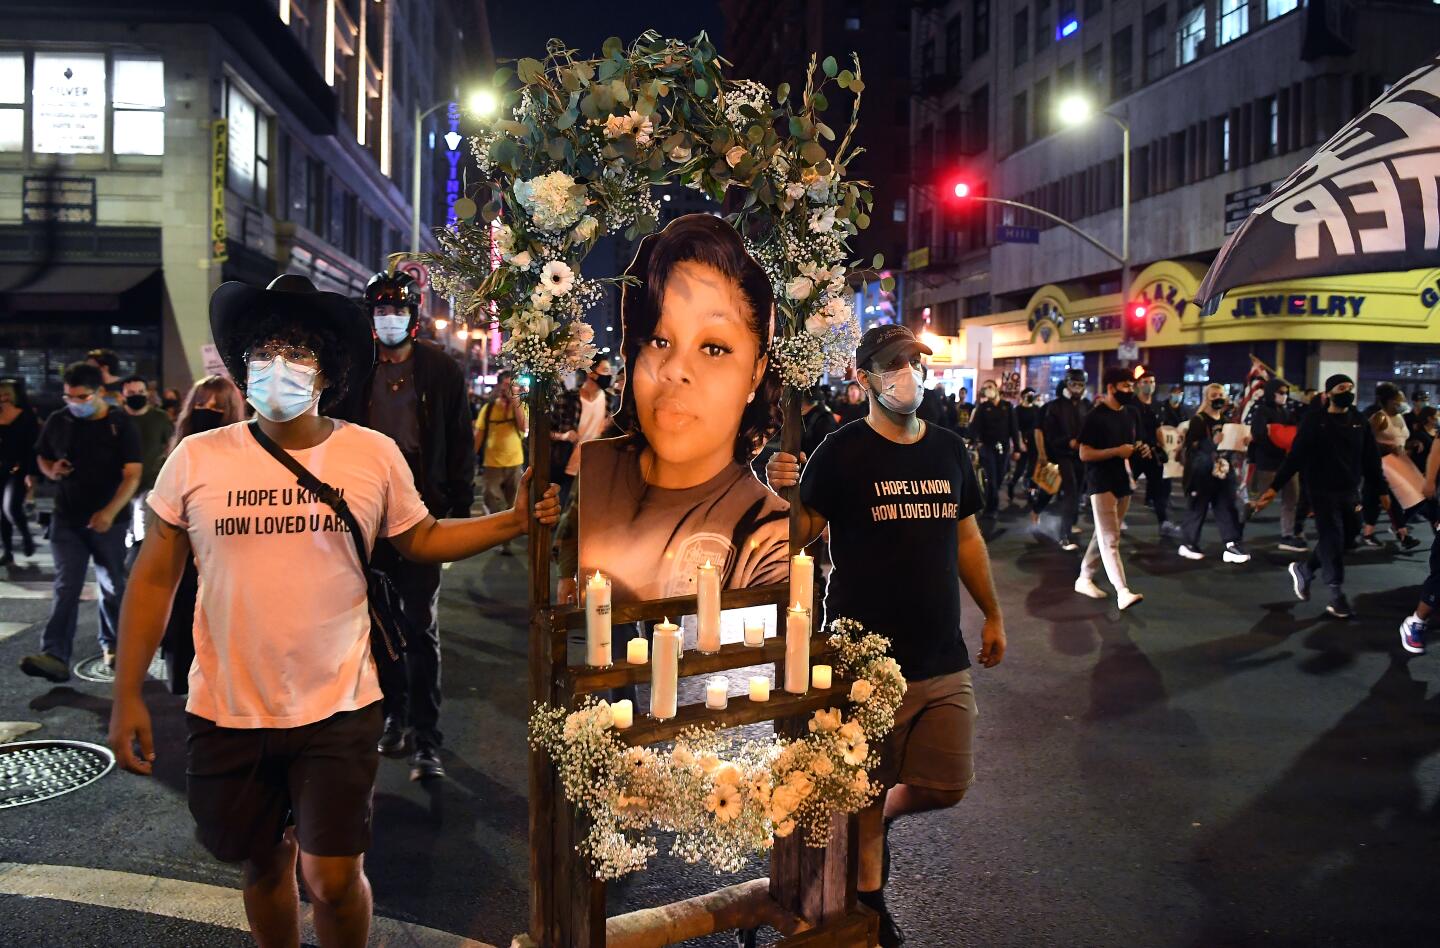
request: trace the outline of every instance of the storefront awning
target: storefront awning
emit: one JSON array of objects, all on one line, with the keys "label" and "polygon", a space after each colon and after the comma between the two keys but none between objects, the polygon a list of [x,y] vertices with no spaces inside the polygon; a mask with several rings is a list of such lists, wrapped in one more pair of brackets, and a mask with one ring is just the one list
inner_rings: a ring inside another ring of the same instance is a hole
[{"label": "storefront awning", "polygon": [[37,275],[33,266],[8,264],[0,266],[0,297],[12,310],[83,309],[118,309],[120,296],[156,272],[156,267],[76,264],[53,265]]}]

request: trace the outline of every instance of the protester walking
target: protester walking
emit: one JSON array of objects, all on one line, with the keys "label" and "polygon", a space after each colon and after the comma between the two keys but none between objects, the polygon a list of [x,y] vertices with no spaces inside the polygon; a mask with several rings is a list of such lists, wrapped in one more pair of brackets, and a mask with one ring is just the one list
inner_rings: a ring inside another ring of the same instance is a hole
[{"label": "protester walking", "polygon": [[[399,448],[428,512],[436,518],[468,518],[474,501],[475,455],[464,370],[445,351],[417,339],[421,291],[409,273],[398,270],[373,274],[362,298],[377,346],[377,358],[367,380],[355,390],[337,416],[387,434]],[[444,738],[439,726],[441,699],[441,652],[438,622],[441,569],[438,564],[413,562],[399,555],[390,543],[376,544],[373,565],[390,578],[396,590],[405,627],[405,646],[398,662],[384,666],[387,674],[382,677],[384,728],[378,747],[385,756],[402,757],[408,754],[411,780],[439,779],[446,775],[440,755]]]},{"label": "protester walking", "polygon": [[1130,466],[1133,477],[1137,480],[1144,476],[1146,484],[1146,504],[1155,512],[1161,537],[1178,537],[1181,531],[1170,519],[1171,480],[1164,476],[1164,463],[1167,459],[1159,439],[1158,429],[1164,424],[1163,406],[1154,398],[1158,381],[1153,373],[1145,369],[1135,386],[1135,399],[1131,406],[1137,417],[1137,431],[1139,440],[1148,448],[1148,453],[1131,456]]},{"label": "protester walking", "polygon": [[35,448],[40,426],[33,410],[20,404],[16,386],[8,381],[0,381],[0,566],[13,566],[16,540],[23,557],[33,557],[36,549],[26,514],[26,501],[38,471]]},{"label": "protester walking", "polygon": [[981,386],[981,400],[975,408],[966,431],[966,436],[977,445],[980,463],[984,475],[983,492],[984,503],[982,514],[992,516],[997,512],[1001,486],[1007,466],[1012,456],[1017,458],[1022,455],[1024,449],[1013,406],[1009,401],[1001,399],[998,385],[993,381],[988,381]]},{"label": "protester walking", "polygon": [[1188,420],[1192,413],[1184,403],[1184,393],[1183,386],[1176,384],[1171,387],[1165,403],[1162,407],[1160,412],[1161,422],[1163,426],[1178,428]]},{"label": "protester walking", "polygon": [[602,437],[611,418],[609,393],[613,386],[613,370],[609,360],[600,359],[589,369],[577,373],[575,390],[558,393],[550,410],[551,468],[560,489],[562,509],[568,505],[579,470],[582,443]]},{"label": "protester walking", "polygon": [[[1411,654],[1425,653],[1430,620],[1440,606],[1440,541],[1432,543],[1429,559],[1427,576],[1422,586],[1420,598],[1412,614],[1402,621],[1399,632],[1402,647]],[[1435,446],[1433,434],[1424,457],[1424,471],[1423,494],[1426,499],[1425,507],[1430,513],[1432,526],[1440,533],[1440,526],[1435,517],[1437,482],[1440,477],[1440,452]],[[1428,404],[1419,410],[1427,416],[1416,424],[1417,429],[1425,424],[1434,425],[1436,409]]]},{"label": "protester walking", "polygon": [[[1396,538],[1402,549],[1408,552],[1419,546],[1421,542],[1409,534],[1407,512],[1391,490],[1387,480],[1383,478],[1376,480],[1366,479],[1363,486],[1362,501],[1363,524],[1360,545],[1378,549],[1382,544],[1375,534],[1381,508],[1387,511]],[[1403,393],[1394,383],[1382,382],[1376,388],[1376,403],[1366,412],[1382,462],[1382,472],[1385,456],[1403,457],[1410,430],[1403,417]]]},{"label": "protester walking", "polygon": [[[483,502],[486,512],[492,514],[512,507],[518,494],[519,483],[524,464],[524,440],[528,433],[528,414],[511,371],[503,370],[497,375],[497,384],[475,422],[474,450],[481,463],[483,475]],[[509,542],[501,542],[499,552],[503,555],[512,555]]]},{"label": "protester walking", "polygon": [[1074,587],[1076,592],[1094,598],[1105,598],[1107,594],[1094,582],[1101,565],[1116,593],[1119,609],[1126,610],[1144,597],[1129,587],[1119,549],[1121,526],[1128,510],[1132,490],[1130,474],[1125,462],[1136,456],[1146,458],[1151,451],[1137,432],[1136,413],[1130,409],[1134,401],[1134,380],[1128,369],[1112,365],[1102,376],[1102,394],[1085,418],[1078,439],[1078,455],[1084,464],[1094,523],[1094,532],[1088,546]]},{"label": "protester walking", "polygon": [[801,419],[802,431],[801,446],[802,454],[807,457],[822,443],[827,436],[839,427],[833,415],[825,403],[822,391],[818,386],[801,390]]},{"label": "protester walking", "polygon": [[132,375],[122,381],[120,390],[123,409],[139,435],[142,454],[142,471],[140,483],[130,502],[131,511],[126,530],[125,542],[127,550],[126,563],[127,569],[133,564],[144,536],[145,500],[154,482],[172,440],[174,426],[170,418],[160,409],[152,406],[146,380],[139,375]]},{"label": "protester walking", "polygon": [[[964,586],[984,614],[978,662],[987,669],[1000,663],[1006,648],[1004,624],[991,575],[988,553],[975,516],[983,504],[966,448],[956,434],[916,418],[924,370],[920,356],[930,352],[905,326],[887,325],[867,330],[856,352],[857,371],[870,394],[870,413],[863,422],[842,427],[819,446],[800,472],[800,458],[781,452],[773,457],[766,471],[772,487],[782,489],[801,484],[795,510],[800,526],[792,541],[806,546],[829,526],[834,569],[825,600],[825,619],[852,618],[870,631],[887,637],[909,686],[873,774],[887,791],[859,817],[859,900],[880,914],[879,945],[892,948],[904,938],[884,899],[889,865],[888,829],[897,818],[955,806],[975,780],[973,741],[976,707],[969,658],[962,633],[960,586]],[[923,507],[933,513],[921,518],[876,516],[887,504],[884,485],[924,484]]]},{"label": "protester walking", "polygon": [[1080,496],[1084,489],[1084,472],[1081,466],[1078,440],[1084,416],[1081,404],[1088,377],[1083,369],[1073,368],[1067,370],[1056,399],[1046,406],[1041,426],[1045,456],[1060,469],[1061,485],[1058,504],[1060,519],[1058,537],[1060,548],[1066,551],[1078,550],[1079,546],[1074,537],[1075,527],[1079,514]]},{"label": "protester walking", "polygon": [[58,682],[68,681],[80,601],[89,565],[93,562],[100,595],[98,638],[104,663],[113,668],[121,602],[126,586],[125,544],[126,524],[131,512],[129,502],[142,480],[143,453],[139,435],[130,418],[104,401],[100,369],[86,363],[74,363],[66,367],[63,378],[65,407],[48,416],[37,444],[37,462],[44,475],[59,485],[50,534],[55,570],[51,611],[41,636],[41,652],[23,658],[19,668],[28,675]]},{"label": "protester walking", "polygon": [[1213,511],[1224,545],[1222,557],[1228,563],[1247,563],[1251,556],[1243,547],[1243,532],[1237,500],[1238,470],[1231,451],[1221,451],[1220,447],[1229,401],[1223,385],[1213,383],[1205,387],[1203,405],[1192,418],[1187,429],[1184,444],[1184,484],[1188,506],[1182,529],[1182,542],[1178,551],[1180,556],[1193,560],[1204,559],[1200,540],[1206,516]]},{"label": "protester walking", "polygon": [[[187,705],[187,798],[200,841],[218,860],[243,864],[244,904],[253,935],[262,946],[300,944],[297,872],[308,892],[321,945],[363,945],[368,935],[373,903],[362,861],[371,841],[372,799],[382,721],[375,653],[383,661],[394,646],[380,603],[367,591],[368,559],[382,535],[407,559],[432,563],[461,559],[528,531],[527,505],[481,518],[438,520],[429,514],[396,442],[378,432],[320,415],[370,378],[374,350],[371,331],[353,303],[338,294],[318,293],[304,277],[285,274],[263,290],[236,283],[223,283],[211,298],[211,332],[231,374],[242,381],[258,419],[183,439],[169,457],[148,500],[153,517],[126,603],[108,741],[122,769],[149,775],[157,755],[141,687],[185,563],[193,558],[200,571],[200,600],[195,613],[197,653]],[[552,524],[559,508],[552,485],[534,507],[534,517]]]},{"label": "protester walking", "polygon": [[[1272,378],[1265,383],[1261,396],[1251,410],[1251,467],[1254,473],[1254,488],[1256,496],[1264,493],[1273,483],[1286,454],[1286,449],[1274,442],[1272,428],[1283,429],[1297,425],[1296,414],[1289,401],[1290,385],[1282,379]],[[1297,518],[1301,492],[1299,479],[1292,479],[1279,494],[1281,502],[1279,550],[1303,553],[1310,551],[1303,538],[1303,530]]]},{"label": "protester walking", "polygon": [[1033,388],[1025,387],[1020,394],[1020,403],[1015,408],[1014,414],[1022,448],[1021,458],[1013,465],[1007,487],[1007,498],[1013,503],[1016,497],[1017,484],[1028,493],[1028,489],[1038,456],[1038,452],[1035,438],[1041,415],[1041,406],[1036,404],[1036,393]]},{"label": "protester walking", "polygon": [[89,351],[85,361],[101,371],[100,395],[106,404],[113,408],[120,408],[123,402],[123,396],[121,392],[120,363],[118,356],[112,349],[97,348]]},{"label": "protester walking", "polygon": [[1307,560],[1288,566],[1297,600],[1309,600],[1312,582],[1318,574],[1332,595],[1326,611],[1337,618],[1348,619],[1353,611],[1343,591],[1345,551],[1352,548],[1359,528],[1360,489],[1363,478],[1382,478],[1380,458],[1371,427],[1354,408],[1355,396],[1353,379],[1343,374],[1335,374],[1325,380],[1324,409],[1310,411],[1303,417],[1294,444],[1271,485],[1256,502],[1257,510],[1264,509],[1297,473],[1303,478],[1316,524],[1317,540]]}]

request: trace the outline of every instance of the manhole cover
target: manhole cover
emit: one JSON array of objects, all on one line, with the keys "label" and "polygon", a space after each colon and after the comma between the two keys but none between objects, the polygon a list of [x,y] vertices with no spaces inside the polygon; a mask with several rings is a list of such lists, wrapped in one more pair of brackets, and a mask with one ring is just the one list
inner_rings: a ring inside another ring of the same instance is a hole
[{"label": "manhole cover", "polygon": [[108,748],[84,742],[61,740],[47,740],[0,745],[0,809],[43,801],[83,787],[99,779],[114,767],[114,757]]},{"label": "manhole cover", "polygon": [[[114,672],[104,664],[103,656],[96,656],[80,661],[73,666],[72,675],[86,681],[106,683],[114,683]],[[147,674],[150,678],[161,681],[169,679],[165,660],[157,654],[150,664]]]}]

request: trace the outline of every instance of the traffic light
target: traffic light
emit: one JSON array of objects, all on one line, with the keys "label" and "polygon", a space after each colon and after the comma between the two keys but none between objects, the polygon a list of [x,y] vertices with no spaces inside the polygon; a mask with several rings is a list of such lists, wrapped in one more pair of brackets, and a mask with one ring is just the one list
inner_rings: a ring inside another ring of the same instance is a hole
[{"label": "traffic light", "polygon": [[964,199],[969,197],[971,193],[971,186],[969,182],[964,180],[956,180],[952,185],[951,191],[954,197],[958,199]]},{"label": "traffic light", "polygon": [[1142,301],[1130,301],[1125,306],[1123,321],[1123,337],[1125,341],[1144,341],[1147,336],[1147,318],[1149,314],[1147,304]]}]

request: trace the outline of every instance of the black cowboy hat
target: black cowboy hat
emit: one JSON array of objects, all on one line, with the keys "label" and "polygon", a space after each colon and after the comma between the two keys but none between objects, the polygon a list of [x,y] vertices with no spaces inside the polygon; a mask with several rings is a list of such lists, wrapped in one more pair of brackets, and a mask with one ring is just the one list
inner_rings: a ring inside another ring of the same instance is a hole
[{"label": "black cowboy hat", "polygon": [[363,387],[373,367],[375,352],[372,329],[360,308],[344,295],[318,291],[309,278],[296,274],[282,274],[263,289],[236,281],[223,282],[213,293],[210,302],[210,321],[212,336],[224,363],[234,379],[242,385],[247,375],[243,351],[249,328],[268,315],[277,314],[292,318],[300,325],[332,333],[348,351],[348,376],[343,387],[351,393]]}]

